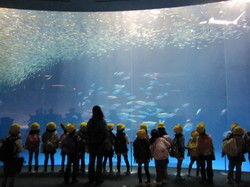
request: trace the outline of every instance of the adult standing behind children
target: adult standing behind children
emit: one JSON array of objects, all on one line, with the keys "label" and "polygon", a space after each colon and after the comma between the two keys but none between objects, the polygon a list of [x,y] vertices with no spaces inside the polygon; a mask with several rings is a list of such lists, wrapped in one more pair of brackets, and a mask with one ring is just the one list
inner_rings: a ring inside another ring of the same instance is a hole
[{"label": "adult standing behind children", "polygon": [[197,149],[199,153],[199,161],[201,169],[201,179],[202,177],[201,183],[204,183],[213,184],[213,174],[212,161],[215,160],[214,149],[211,136],[212,135],[206,134],[205,127],[205,123],[203,122],[199,122],[196,128],[197,132],[198,130],[199,135],[197,138]]},{"label": "adult standing behind children", "polygon": [[35,173],[39,172],[38,171],[38,164],[39,160],[38,159],[39,153],[40,137],[40,124],[39,124],[36,122],[35,122],[31,124],[29,133],[26,139],[25,143],[25,147],[28,151],[29,153],[28,170],[29,173],[32,173],[32,163],[33,155],[34,153],[35,163]]},{"label": "adult standing behind children", "polygon": [[[104,119],[104,115],[100,107],[98,106],[94,106],[92,110],[92,118],[88,121],[87,126],[87,136],[89,155],[89,169],[88,174],[89,182],[91,183],[95,181],[97,185],[101,184],[104,182],[102,172],[102,161],[105,149],[105,140],[108,136],[107,124],[105,120]],[[95,166],[95,161],[96,163],[96,169]]]},{"label": "adult standing behind children", "polygon": [[[20,131],[20,125],[15,123],[16,124],[12,124],[9,130],[9,133],[5,139],[3,140],[3,144],[5,144],[6,142],[6,150],[4,150],[5,154],[1,153],[2,154],[1,157],[5,157],[5,159],[3,161],[3,172],[2,187],[6,187],[9,182],[9,187],[13,187],[14,185],[14,178],[18,171],[17,170],[17,163],[16,161],[19,156],[19,152],[20,154],[24,149],[24,147],[22,143]],[[2,146],[3,147],[5,145],[2,145]]]},{"label": "adult standing behind children", "polygon": [[49,122],[46,126],[46,130],[42,135],[42,143],[43,141],[42,147],[42,151],[45,155],[44,166],[44,173],[48,172],[47,171],[47,168],[49,156],[50,156],[51,164],[51,172],[54,172],[54,155],[56,152],[57,147],[58,149],[58,141],[59,143],[58,134],[56,128],[56,124],[53,122]]}]

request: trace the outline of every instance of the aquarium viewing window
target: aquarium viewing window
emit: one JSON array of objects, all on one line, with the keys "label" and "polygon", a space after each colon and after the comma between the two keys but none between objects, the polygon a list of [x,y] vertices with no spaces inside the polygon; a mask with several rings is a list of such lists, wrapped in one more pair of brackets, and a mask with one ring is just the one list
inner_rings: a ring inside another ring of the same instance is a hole
[{"label": "aquarium viewing window", "polygon": [[[2,8],[0,10],[0,110],[0,139],[7,135],[9,127],[12,123],[20,123],[23,142],[27,136],[31,122],[38,122],[41,126],[41,134],[45,131],[45,127],[48,122],[53,121],[58,125],[57,129],[59,136],[64,131],[59,127],[59,122],[78,124],[78,129],[81,122],[88,121],[91,116],[91,110],[94,105],[99,105],[103,109],[106,121],[113,124],[123,123],[131,141],[134,141],[139,125],[145,122],[149,127],[148,132],[157,127],[158,122],[164,122],[169,136],[174,137],[173,127],[178,123],[183,126],[183,133],[187,144],[192,130],[196,128],[197,123],[204,121],[206,125],[206,132],[212,136],[215,149],[216,159],[213,163],[214,169],[222,170],[226,169],[225,158],[221,158],[221,148],[222,140],[230,129],[232,123],[236,122],[242,127],[249,131],[250,111],[250,65],[249,61],[250,29],[250,1],[227,1],[224,2],[182,7],[132,11],[96,12],[66,12],[22,10]],[[182,167],[187,167],[190,160],[186,152]],[[135,164],[132,155],[131,144],[129,154],[130,164]],[[176,159],[170,158],[170,167],[176,167]],[[244,171],[249,171],[249,163],[245,162],[242,167]],[[60,164],[60,150],[55,154],[58,158],[56,164]],[[43,164],[44,155],[40,153],[40,164]],[[24,150],[23,155],[28,159],[28,152]],[[154,165],[153,160],[149,164]]]}]

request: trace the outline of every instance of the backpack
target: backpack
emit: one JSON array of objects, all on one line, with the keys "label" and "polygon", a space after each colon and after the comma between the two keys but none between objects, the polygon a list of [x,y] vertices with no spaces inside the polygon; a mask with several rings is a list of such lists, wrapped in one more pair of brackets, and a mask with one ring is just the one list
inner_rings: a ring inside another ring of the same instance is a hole
[{"label": "backpack", "polygon": [[235,138],[231,138],[228,140],[224,140],[222,146],[222,151],[223,153],[228,155],[229,156],[233,157],[238,155],[239,152],[237,146],[236,140]]},{"label": "backpack", "polygon": [[179,152],[179,148],[178,141],[176,138],[174,138],[169,151],[170,156],[173,157],[178,158],[180,154]]},{"label": "backpack", "polygon": [[149,147],[149,142],[146,141],[148,140],[138,140],[136,139],[133,144],[134,150],[134,158],[137,160],[149,160],[151,156],[151,153]]},{"label": "backpack", "polygon": [[27,138],[25,144],[26,149],[30,150],[34,150],[39,147],[40,140],[39,135],[40,134],[31,134],[33,135],[29,134]]},{"label": "backpack", "polygon": [[128,151],[126,142],[125,133],[120,133],[122,134],[117,134],[115,138],[114,147],[114,149],[116,153],[124,153]]},{"label": "backpack", "polygon": [[76,143],[74,141],[74,137],[69,135],[68,135],[63,139],[62,143],[62,147],[63,151],[65,151],[66,154],[72,154],[76,152]]},{"label": "backpack", "polygon": [[191,139],[188,144],[188,156],[194,157],[198,157],[199,156],[199,152],[197,150],[197,142],[192,140],[193,139]]},{"label": "backpack", "polygon": [[212,140],[210,136],[206,134],[207,135],[199,135],[197,139],[197,145],[199,146],[197,146],[199,154],[206,156],[212,155],[213,153],[213,147]]},{"label": "backpack", "polygon": [[0,161],[5,162],[9,161],[16,157],[17,157],[18,152],[17,151],[17,144],[16,146],[15,141],[18,139],[11,139],[7,138],[3,143],[0,149]]}]

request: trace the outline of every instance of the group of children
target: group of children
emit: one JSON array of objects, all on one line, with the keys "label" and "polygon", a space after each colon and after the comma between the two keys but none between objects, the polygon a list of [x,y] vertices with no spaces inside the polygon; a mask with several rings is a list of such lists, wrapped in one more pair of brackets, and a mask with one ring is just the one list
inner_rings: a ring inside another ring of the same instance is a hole
[{"label": "group of children", "polygon": [[[201,183],[213,183],[213,173],[212,162],[215,158],[214,149],[211,136],[206,133],[205,122],[198,123],[195,130],[191,132],[191,136],[187,146],[185,146],[185,140],[182,132],[184,128],[179,124],[175,125],[173,129],[175,133],[173,140],[166,132],[164,123],[160,122],[157,126],[157,128],[152,130],[150,136],[147,131],[149,126],[142,124],[136,134],[136,137],[133,143],[133,152],[134,158],[138,166],[137,173],[140,185],[142,182],[142,166],[143,164],[147,180],[144,182],[148,184],[151,182],[149,170],[149,161],[154,158],[156,171],[156,184],[161,185],[166,183],[168,160],[169,155],[177,159],[177,173],[176,177],[181,177],[181,170],[185,149],[187,149],[190,157],[190,162],[188,170],[188,176],[190,176],[192,167],[195,161],[197,164],[196,176],[201,175]],[[45,154],[44,167],[44,172],[47,172],[47,168],[49,157],[51,161],[51,171],[54,172],[54,156],[57,148],[61,148],[61,155],[62,159],[60,172],[64,172],[64,179],[65,183],[69,183],[69,177],[71,173],[71,165],[73,164],[72,182],[77,182],[76,176],[79,171],[85,174],[85,153],[88,152],[86,128],[88,123],[82,122],[78,131],[75,125],[68,123],[66,125],[60,124],[64,132],[58,137],[55,122],[49,122],[46,126],[46,130],[40,138],[40,125],[35,122],[30,125],[30,130],[25,142],[25,147],[29,152],[28,171],[32,173],[32,165],[33,155],[35,159],[34,172],[38,172],[38,161],[40,142],[42,143],[41,148],[41,152]],[[120,174],[121,158],[123,156],[126,166],[126,174],[130,175],[130,166],[128,158],[128,148],[127,146],[130,142],[128,135],[124,132],[126,126],[120,123],[116,125],[116,135],[112,132],[115,125],[109,122],[107,126],[109,134],[108,138],[105,142],[105,150],[103,162],[103,172],[107,172],[106,167],[107,159],[109,162],[109,173],[113,174],[113,164],[112,160],[115,153],[117,156],[117,174]],[[248,144],[250,137],[246,131],[233,122],[231,132],[223,141],[224,142],[235,139],[235,143],[238,149],[236,155],[230,155],[226,152],[223,152],[223,156],[227,154],[229,162],[229,170],[227,178],[229,184],[233,184],[233,171],[236,166],[236,175],[235,182],[239,185],[241,178],[241,164],[245,160],[244,155],[248,150]],[[10,128],[10,136],[18,136],[20,146],[20,125],[14,123]],[[66,168],[64,164],[66,155],[68,160]],[[3,182],[5,185],[6,181],[4,178]],[[20,147],[18,152],[22,151]]]}]

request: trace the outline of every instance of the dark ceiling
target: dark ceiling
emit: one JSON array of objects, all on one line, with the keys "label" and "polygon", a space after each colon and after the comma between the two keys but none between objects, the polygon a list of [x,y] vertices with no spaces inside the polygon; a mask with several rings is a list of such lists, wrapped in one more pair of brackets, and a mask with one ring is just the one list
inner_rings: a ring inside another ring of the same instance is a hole
[{"label": "dark ceiling", "polygon": [[22,9],[39,10],[62,11],[113,11],[132,10],[149,9],[160,8],[164,8],[184,6],[194,5],[201,4],[217,2],[222,1],[227,1],[225,0],[0,0],[0,7],[11,8]]}]

